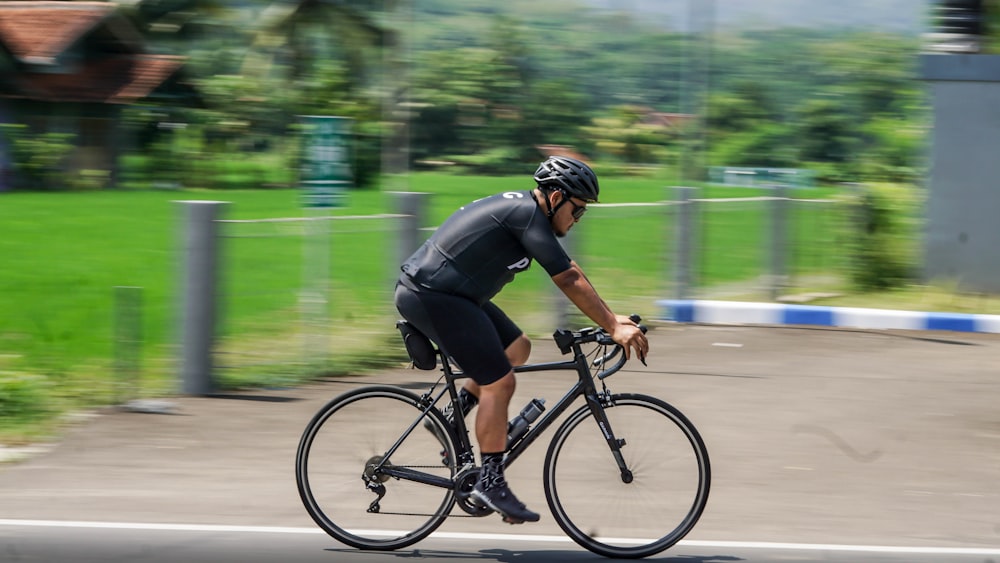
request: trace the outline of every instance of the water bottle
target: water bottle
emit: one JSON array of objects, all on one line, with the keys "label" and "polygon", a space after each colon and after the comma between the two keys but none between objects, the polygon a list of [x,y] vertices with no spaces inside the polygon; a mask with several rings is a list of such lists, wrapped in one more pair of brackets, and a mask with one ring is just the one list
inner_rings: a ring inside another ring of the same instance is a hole
[{"label": "water bottle", "polygon": [[508,425],[508,448],[523,436],[527,431],[530,424],[537,420],[545,409],[545,399],[532,399],[522,410],[519,414],[510,421]]}]

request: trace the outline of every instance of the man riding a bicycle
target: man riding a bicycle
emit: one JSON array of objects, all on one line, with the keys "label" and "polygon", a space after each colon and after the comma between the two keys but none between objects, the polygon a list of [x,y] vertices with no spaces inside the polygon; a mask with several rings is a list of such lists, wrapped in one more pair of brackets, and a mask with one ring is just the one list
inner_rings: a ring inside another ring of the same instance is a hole
[{"label": "man riding a bicycle", "polygon": [[459,395],[459,405],[452,405],[443,412],[453,422],[456,411],[465,416],[478,403],[475,431],[481,450],[482,474],[470,497],[502,515],[507,523],[538,522],[539,514],[530,510],[513,495],[503,475],[503,459],[507,444],[508,407],[516,385],[513,367],[526,364],[532,344],[520,329],[491,299],[520,272],[528,269],[534,259],[544,268],[558,288],[583,312],[622,346],[627,358],[633,350],[641,359],[648,353],[648,340],[635,322],[624,316],[614,315],[576,263],[570,259],[558,241],[583,217],[589,203],[597,202],[599,191],[597,176],[587,164],[569,157],[553,156],[541,163],[534,175],[536,188],[529,191],[510,191],[471,202],[454,213],[402,266],[395,294],[395,305],[404,318],[435,342],[469,377]]}]

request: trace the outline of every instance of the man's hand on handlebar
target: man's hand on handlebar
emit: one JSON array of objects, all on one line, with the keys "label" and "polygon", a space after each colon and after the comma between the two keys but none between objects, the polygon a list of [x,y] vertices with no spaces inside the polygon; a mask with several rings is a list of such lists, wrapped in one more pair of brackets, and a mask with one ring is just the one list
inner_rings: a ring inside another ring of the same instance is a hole
[{"label": "man's hand on handlebar", "polygon": [[637,318],[632,318],[620,315],[616,315],[617,322],[611,334],[612,339],[623,348],[626,359],[630,359],[632,350],[634,349],[639,360],[646,366],[645,358],[648,352],[649,345],[643,329],[638,325]]}]

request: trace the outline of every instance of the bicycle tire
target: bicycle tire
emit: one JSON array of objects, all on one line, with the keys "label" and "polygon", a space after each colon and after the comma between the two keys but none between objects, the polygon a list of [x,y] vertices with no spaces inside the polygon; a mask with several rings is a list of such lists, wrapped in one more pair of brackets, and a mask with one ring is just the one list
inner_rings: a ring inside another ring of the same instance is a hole
[{"label": "bicycle tire", "polygon": [[[375,476],[386,489],[382,498],[367,487],[364,475],[366,468],[376,464],[417,419],[422,409],[418,396],[406,390],[390,386],[371,386],[354,390],[336,397],[319,410],[306,427],[299,443],[296,459],[296,478],[300,497],[307,511],[319,527],[338,541],[358,549],[373,550],[393,550],[411,545],[425,538],[442,524],[455,504],[454,490],[381,475]],[[443,459],[456,460],[454,437],[438,409],[432,408],[426,416],[441,432],[442,440],[418,422],[389,460],[396,467],[419,467],[421,471],[452,479],[456,470],[454,462],[444,464]],[[379,497],[379,512],[370,512],[370,504]]]},{"label": "bicycle tire", "polygon": [[711,480],[710,461],[703,440],[691,422],[672,405],[653,397],[636,394],[614,394],[605,409],[614,437],[625,440],[621,451],[633,478],[630,483],[625,483],[602,431],[586,405],[570,414],[554,434],[545,458],[543,483],[547,502],[555,520],[567,535],[581,546],[597,554],[614,558],[641,558],[656,554],[674,545],[695,526],[707,503]]}]

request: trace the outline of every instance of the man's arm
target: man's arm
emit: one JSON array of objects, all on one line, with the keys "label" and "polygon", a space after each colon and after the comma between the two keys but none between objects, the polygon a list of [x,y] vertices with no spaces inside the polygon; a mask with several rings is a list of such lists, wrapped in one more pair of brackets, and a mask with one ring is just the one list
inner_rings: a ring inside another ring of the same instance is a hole
[{"label": "man's arm", "polygon": [[626,357],[630,357],[630,349],[635,349],[640,359],[644,359],[648,351],[648,342],[645,336],[635,323],[626,317],[615,315],[587,278],[577,263],[571,261],[570,268],[552,277],[553,281],[568,298],[587,316],[610,334],[615,341],[624,347]]}]

